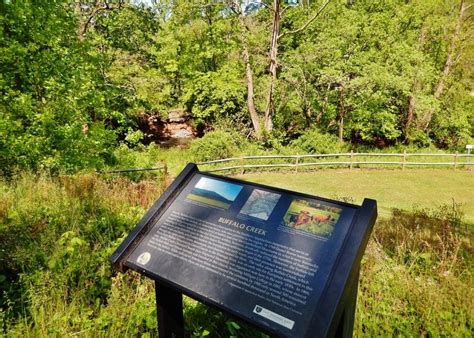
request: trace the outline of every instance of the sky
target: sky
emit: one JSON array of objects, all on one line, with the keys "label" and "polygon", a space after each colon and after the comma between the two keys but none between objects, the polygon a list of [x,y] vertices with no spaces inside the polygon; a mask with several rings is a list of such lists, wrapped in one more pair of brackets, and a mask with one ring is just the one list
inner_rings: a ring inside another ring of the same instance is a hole
[{"label": "sky", "polygon": [[237,196],[242,189],[242,186],[218,180],[210,179],[203,176],[198,182],[195,187],[201,189],[213,191],[223,196],[229,200],[234,201]]}]

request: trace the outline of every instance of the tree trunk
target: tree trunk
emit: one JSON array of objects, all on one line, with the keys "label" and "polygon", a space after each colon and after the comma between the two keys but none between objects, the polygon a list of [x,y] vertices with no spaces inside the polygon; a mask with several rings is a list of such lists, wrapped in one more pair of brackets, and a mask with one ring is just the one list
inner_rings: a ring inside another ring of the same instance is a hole
[{"label": "tree trunk", "polygon": [[320,110],[316,118],[316,123],[318,124],[320,123],[322,118],[326,113],[328,105],[328,99],[329,101],[328,95],[330,88],[331,84],[330,83],[327,85],[327,89],[322,92],[324,96],[323,100],[322,98],[322,103],[320,106]]},{"label": "tree trunk", "polygon": [[[278,42],[281,36],[285,34],[280,34],[282,9],[281,8],[281,0],[273,0],[272,17],[272,34],[270,48],[270,64],[269,68],[270,76],[270,81],[264,118],[264,126],[267,131],[271,131],[273,127],[274,101],[274,93],[277,76],[278,60]],[[250,115],[257,139],[261,137],[261,129],[254,102],[253,83],[253,79],[248,48],[248,44],[246,39],[243,35],[242,42],[244,47],[243,54],[244,60],[246,67],[247,86],[248,92],[247,103]],[[331,0],[327,0],[314,15],[303,25],[294,31],[286,32],[288,34],[296,34],[306,29],[321,13]],[[243,15],[239,1],[231,1],[232,9],[238,16],[243,30],[249,30],[245,24]]]},{"label": "tree trunk", "polygon": [[80,15],[81,13],[81,0],[75,0],[75,9],[76,15]]},{"label": "tree trunk", "polygon": [[[467,6],[463,0],[461,0],[460,9],[458,19],[456,23],[455,30],[451,42],[448,54],[442,74],[438,83],[435,90],[434,95],[435,99],[439,99],[443,93],[446,81],[449,75],[454,64],[455,56],[457,50],[456,45],[459,39],[460,35],[465,12]],[[424,126],[424,130],[427,130],[431,122],[434,112],[434,107],[428,111],[427,117],[426,115]]]},{"label": "tree trunk", "polygon": [[[416,108],[416,100],[415,96],[421,89],[421,83],[415,74],[411,93],[408,99],[408,103],[407,116],[405,123],[404,130],[405,140],[408,138],[409,130],[413,122],[415,114]],[[426,29],[423,27],[420,34],[417,45],[419,49],[423,48],[424,43],[426,38]]]},{"label": "tree trunk", "polygon": [[234,5],[236,9],[239,21],[241,28],[241,34],[240,38],[243,48],[242,54],[246,69],[247,98],[247,106],[252,124],[254,131],[254,135],[256,139],[261,140],[261,129],[260,122],[257,111],[255,106],[254,97],[254,85],[253,74],[248,47],[248,41],[246,35],[248,28],[244,20],[245,19],[241,10],[237,1]]},{"label": "tree trunk", "polygon": [[82,9],[81,0],[75,0],[74,5],[75,3],[74,10],[78,21],[77,32],[78,37],[81,41],[83,38],[83,33],[82,35],[83,28],[83,24]]},{"label": "tree trunk", "polygon": [[[415,107],[416,101],[414,94],[414,89],[412,93],[409,97],[408,100],[408,104],[407,117],[404,130],[405,138],[406,140],[408,137],[408,135],[410,127],[414,118]],[[415,80],[414,88],[416,85],[417,80]]]},{"label": "tree trunk", "polygon": [[270,65],[269,69],[270,75],[270,81],[267,99],[267,103],[265,113],[265,129],[270,132],[273,128],[274,100],[274,93],[277,76],[278,62],[278,43],[280,38],[285,35],[299,33],[305,30],[310,24],[316,20],[329,3],[332,0],[326,0],[316,13],[300,27],[297,29],[280,34],[282,15],[281,0],[273,0],[272,13],[272,35],[270,49]]},{"label": "tree trunk", "polygon": [[278,49],[278,41],[280,33],[281,11],[280,0],[274,0],[272,9],[273,13],[272,26],[272,35],[270,49],[270,64],[269,71],[271,76],[270,81],[267,99],[267,103],[265,113],[265,129],[270,132],[273,128],[273,118],[274,104],[273,100],[274,88],[277,76],[277,71],[278,63],[277,65]]},{"label": "tree trunk", "polygon": [[343,142],[344,122],[345,112],[346,114],[345,104],[344,100],[345,100],[344,86],[342,83],[339,89],[340,95],[339,106],[339,110],[337,119],[338,129],[338,137],[340,142]]},{"label": "tree trunk", "polygon": [[344,112],[342,112],[338,121],[338,137],[340,142],[344,142],[343,136],[344,126]]},{"label": "tree trunk", "polygon": [[243,54],[244,61],[246,65],[246,71],[247,93],[247,105],[250,116],[255,133],[255,137],[260,140],[261,136],[261,129],[259,120],[254,101],[254,93],[253,74],[250,62],[250,59],[247,45],[245,43],[244,47]]}]

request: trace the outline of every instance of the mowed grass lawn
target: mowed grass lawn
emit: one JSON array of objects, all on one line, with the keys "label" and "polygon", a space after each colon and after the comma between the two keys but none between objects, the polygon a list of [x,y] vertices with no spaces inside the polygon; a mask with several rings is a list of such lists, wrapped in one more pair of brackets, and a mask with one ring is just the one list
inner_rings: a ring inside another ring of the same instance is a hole
[{"label": "mowed grass lawn", "polygon": [[384,217],[390,216],[392,208],[410,210],[415,206],[431,208],[444,204],[456,202],[462,204],[462,209],[465,214],[465,221],[474,225],[474,171],[463,170],[427,169],[397,170],[355,169],[328,169],[316,171],[295,173],[252,173],[236,176],[241,179],[319,196],[336,199],[351,198],[351,202],[360,205],[365,197],[374,199],[378,201],[379,216]]}]

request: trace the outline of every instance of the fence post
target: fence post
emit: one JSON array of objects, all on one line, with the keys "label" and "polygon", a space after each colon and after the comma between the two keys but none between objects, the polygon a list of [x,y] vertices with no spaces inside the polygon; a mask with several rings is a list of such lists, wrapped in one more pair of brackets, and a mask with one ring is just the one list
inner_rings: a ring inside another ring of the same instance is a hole
[{"label": "fence post", "polygon": [[295,174],[299,173],[298,172],[299,158],[298,154],[296,157],[295,166]]},{"label": "fence post", "polygon": [[354,169],[353,168],[353,150],[351,150],[350,157],[350,170]]},{"label": "fence post", "polygon": [[241,176],[242,175],[245,173],[244,164],[244,159],[242,155],[240,158]]},{"label": "fence post", "polygon": [[454,156],[454,170],[458,169],[457,168],[458,156],[458,152],[457,150]]},{"label": "fence post", "polygon": [[403,155],[402,171],[403,170],[405,170],[406,160],[406,150],[404,150]]}]

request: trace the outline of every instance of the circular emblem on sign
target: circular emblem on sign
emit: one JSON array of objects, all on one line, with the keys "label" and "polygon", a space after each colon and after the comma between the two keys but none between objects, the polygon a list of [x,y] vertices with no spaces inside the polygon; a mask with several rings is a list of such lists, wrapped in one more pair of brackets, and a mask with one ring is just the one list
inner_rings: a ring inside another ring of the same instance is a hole
[{"label": "circular emblem on sign", "polygon": [[255,312],[258,313],[259,313],[263,310],[262,309],[260,306],[256,306],[255,308]]},{"label": "circular emblem on sign", "polygon": [[146,265],[150,260],[151,256],[149,252],[144,252],[138,256],[137,261],[139,264]]}]

